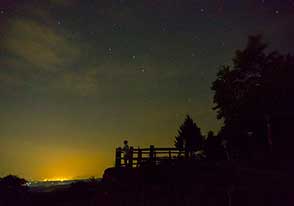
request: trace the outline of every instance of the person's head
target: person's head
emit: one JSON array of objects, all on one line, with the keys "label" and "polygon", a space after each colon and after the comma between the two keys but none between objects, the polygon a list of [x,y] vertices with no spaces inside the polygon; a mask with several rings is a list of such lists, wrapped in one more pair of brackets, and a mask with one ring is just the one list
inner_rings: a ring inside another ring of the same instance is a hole
[{"label": "person's head", "polygon": [[128,143],[128,141],[126,140],[124,140],[124,144],[127,145]]}]

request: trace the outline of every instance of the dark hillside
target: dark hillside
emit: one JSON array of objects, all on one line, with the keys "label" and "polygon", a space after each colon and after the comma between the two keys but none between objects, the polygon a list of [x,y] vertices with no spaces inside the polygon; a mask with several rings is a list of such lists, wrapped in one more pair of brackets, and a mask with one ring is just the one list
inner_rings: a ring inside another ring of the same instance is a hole
[{"label": "dark hillside", "polygon": [[148,167],[131,169],[129,168],[110,168],[105,171],[103,181],[108,194],[111,198],[110,205],[201,205],[292,205],[294,191],[291,186],[293,182],[290,177],[290,173],[285,173],[278,171],[243,167],[239,166],[236,163],[224,162],[217,164],[204,162],[182,161],[172,164],[161,165],[154,167]]}]

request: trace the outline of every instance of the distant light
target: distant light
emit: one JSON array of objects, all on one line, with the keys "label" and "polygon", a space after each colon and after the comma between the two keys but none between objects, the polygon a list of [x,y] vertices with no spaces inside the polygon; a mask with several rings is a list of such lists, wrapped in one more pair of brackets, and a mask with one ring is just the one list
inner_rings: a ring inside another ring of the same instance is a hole
[{"label": "distant light", "polygon": [[252,131],[248,131],[247,133],[249,137],[250,135],[250,138],[253,134],[253,132]]},{"label": "distant light", "polygon": [[43,179],[43,182],[53,182],[53,181],[57,182],[61,182],[71,180],[72,178],[59,177],[55,177],[53,178],[47,178]]},{"label": "distant light", "polygon": [[280,13],[279,10],[276,10],[275,13],[278,14]]},{"label": "distant light", "polygon": [[24,186],[29,186],[33,183],[30,182],[28,182],[24,184],[26,185]]}]

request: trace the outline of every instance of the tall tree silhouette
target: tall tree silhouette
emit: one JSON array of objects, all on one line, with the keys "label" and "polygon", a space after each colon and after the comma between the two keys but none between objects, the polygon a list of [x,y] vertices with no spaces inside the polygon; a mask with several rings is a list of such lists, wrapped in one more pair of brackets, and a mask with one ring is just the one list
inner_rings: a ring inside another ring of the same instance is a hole
[{"label": "tall tree silhouette", "polygon": [[185,157],[190,158],[188,157],[192,157],[194,151],[196,151],[200,149],[202,145],[203,141],[203,137],[200,129],[189,115],[187,115],[186,118],[183,123],[180,127],[178,131],[178,134],[175,138],[175,146],[181,151],[185,151]]},{"label": "tall tree silhouette", "polygon": [[224,126],[221,133],[225,136],[236,150],[244,157],[249,157],[252,152],[268,148],[267,144],[271,144],[272,140],[268,139],[269,137],[267,127],[268,119],[273,119],[279,116],[288,115],[294,113],[293,107],[294,103],[294,83],[293,79],[294,73],[294,58],[290,55],[283,56],[276,51],[266,52],[267,44],[263,42],[261,35],[249,37],[247,45],[245,49],[236,51],[232,66],[223,66],[217,75],[217,79],[212,83],[212,89],[214,92],[214,100],[215,106],[214,108],[217,112],[217,119],[224,119]]},{"label": "tall tree silhouette", "polygon": [[220,136],[219,135],[215,135],[212,131],[209,131],[205,140],[204,145],[204,149],[206,156],[207,159],[210,160],[215,161],[225,159],[225,153],[224,148],[222,145],[222,140]]}]

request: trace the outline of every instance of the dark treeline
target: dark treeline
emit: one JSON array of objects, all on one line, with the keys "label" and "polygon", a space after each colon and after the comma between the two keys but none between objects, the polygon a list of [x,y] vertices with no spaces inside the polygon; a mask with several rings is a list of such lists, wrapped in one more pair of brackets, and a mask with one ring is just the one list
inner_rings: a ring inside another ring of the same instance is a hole
[{"label": "dark treeline", "polygon": [[250,36],[245,50],[237,50],[233,59],[233,64],[230,66],[223,66],[217,75],[217,79],[212,83],[212,89],[214,92],[214,101],[215,105],[214,109],[217,113],[217,118],[224,120],[224,125],[217,136],[227,141],[230,153],[233,159],[237,159],[253,161],[258,160],[275,160],[277,163],[282,161],[286,164],[290,163],[293,156],[293,151],[292,146],[294,142],[292,136],[294,130],[290,127],[294,122],[294,83],[293,79],[294,75],[294,56],[289,54],[283,55],[276,51],[269,51],[267,43],[264,43],[261,36]]},{"label": "dark treeline", "polygon": [[276,51],[269,51],[268,46],[259,35],[249,37],[246,48],[242,50],[237,50],[233,59],[233,64],[222,66],[217,74],[217,78],[212,84],[211,88],[214,93],[214,109],[217,113],[217,118],[223,121],[223,126],[219,132],[215,135],[210,131],[205,137],[201,133],[200,129],[193,121],[190,116],[187,116],[184,122],[180,127],[175,143],[176,147],[184,151],[187,157],[196,151],[203,150],[206,158],[211,160],[228,159],[251,162],[258,161],[265,161],[272,165],[286,167],[290,166],[294,153],[292,148],[294,143],[292,136],[293,132],[292,126],[294,122],[294,56],[289,54],[283,55]]},{"label": "dark treeline", "polygon": [[215,161],[224,160],[230,158],[226,154],[227,152],[225,142],[226,141],[217,135],[216,135],[211,131],[208,132],[206,136],[202,134],[200,129],[197,125],[189,115],[187,115],[183,123],[178,130],[178,134],[175,138],[175,147],[179,149],[184,155],[185,159],[191,159],[204,160]]}]

